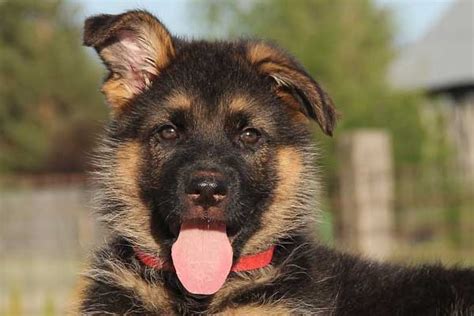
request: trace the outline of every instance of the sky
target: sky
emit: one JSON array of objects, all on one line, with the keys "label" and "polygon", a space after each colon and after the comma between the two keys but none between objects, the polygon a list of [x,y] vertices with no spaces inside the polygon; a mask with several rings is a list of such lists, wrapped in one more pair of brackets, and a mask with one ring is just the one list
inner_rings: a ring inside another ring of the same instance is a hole
[{"label": "sky", "polygon": [[[197,21],[190,20],[190,5],[191,1],[195,4],[197,1],[189,0],[103,0],[99,1],[93,0],[72,0],[73,3],[79,4],[82,8],[81,17],[103,13],[116,14],[131,9],[146,9],[159,17],[172,33],[179,35],[191,37],[199,37],[203,31],[197,25]],[[394,10],[397,27],[397,34],[395,40],[397,45],[401,46],[412,43],[425,34],[430,28],[445,11],[453,1],[474,1],[474,0],[375,0],[376,4],[381,7],[388,7]]]},{"label": "sky", "polygon": [[395,15],[395,19],[397,24],[397,34],[395,40],[397,44],[402,45],[412,43],[424,35],[438,20],[454,1],[474,1],[474,0],[376,0],[377,5],[382,7],[387,6],[392,9]]}]

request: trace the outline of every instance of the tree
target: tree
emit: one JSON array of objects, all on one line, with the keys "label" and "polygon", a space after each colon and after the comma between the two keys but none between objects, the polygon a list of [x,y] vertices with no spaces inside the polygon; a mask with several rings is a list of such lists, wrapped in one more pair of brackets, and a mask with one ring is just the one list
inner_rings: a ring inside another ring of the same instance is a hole
[{"label": "tree", "polygon": [[97,125],[96,121],[104,117],[105,111],[98,89],[101,73],[97,63],[81,48],[81,32],[74,20],[74,11],[62,1],[7,0],[0,2],[0,172],[17,171],[26,172],[83,170],[85,163],[82,158],[92,143],[91,136]]}]

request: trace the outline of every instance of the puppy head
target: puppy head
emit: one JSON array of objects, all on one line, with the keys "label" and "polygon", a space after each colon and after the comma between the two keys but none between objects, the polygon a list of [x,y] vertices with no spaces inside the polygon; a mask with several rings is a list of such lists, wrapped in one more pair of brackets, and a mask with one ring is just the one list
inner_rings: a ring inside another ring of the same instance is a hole
[{"label": "puppy head", "polygon": [[113,114],[107,131],[100,161],[101,209],[105,219],[113,230],[146,249],[159,250],[167,256],[183,225],[209,223],[224,226],[235,255],[262,250],[307,226],[312,217],[317,186],[309,124],[314,119],[325,133],[332,136],[336,115],[331,99],[294,59],[277,47],[258,41],[225,42],[185,41],[173,37],[155,17],[143,11],[132,11],[119,15],[102,15],[89,18],[85,23],[84,44],[95,48],[109,71],[102,89]]}]

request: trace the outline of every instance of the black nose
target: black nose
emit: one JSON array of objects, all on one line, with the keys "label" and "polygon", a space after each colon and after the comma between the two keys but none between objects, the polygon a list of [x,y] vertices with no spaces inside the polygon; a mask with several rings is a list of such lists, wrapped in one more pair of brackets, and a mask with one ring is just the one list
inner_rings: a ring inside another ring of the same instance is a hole
[{"label": "black nose", "polygon": [[228,192],[228,185],[224,176],[220,172],[200,171],[192,175],[186,185],[185,192],[187,195],[195,204],[207,207],[217,205],[225,199]]}]

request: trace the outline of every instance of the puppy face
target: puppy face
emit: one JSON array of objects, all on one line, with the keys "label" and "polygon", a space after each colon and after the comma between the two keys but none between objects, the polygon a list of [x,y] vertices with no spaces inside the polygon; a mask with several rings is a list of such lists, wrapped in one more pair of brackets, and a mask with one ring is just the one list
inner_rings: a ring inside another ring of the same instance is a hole
[{"label": "puppy face", "polygon": [[86,20],[84,42],[97,50],[110,72],[102,88],[111,108],[112,115],[100,159],[101,195],[99,199],[104,218],[115,231],[141,247],[161,251],[167,256],[184,223],[193,223],[224,226],[236,256],[261,250],[306,225],[314,206],[314,192],[317,188],[309,125],[310,119],[316,120],[326,134],[331,134],[335,123],[335,111],[329,98],[316,82],[289,56],[277,48],[262,42],[188,42],[173,38],[157,19],[145,12],[134,11],[116,16],[102,15]]}]

